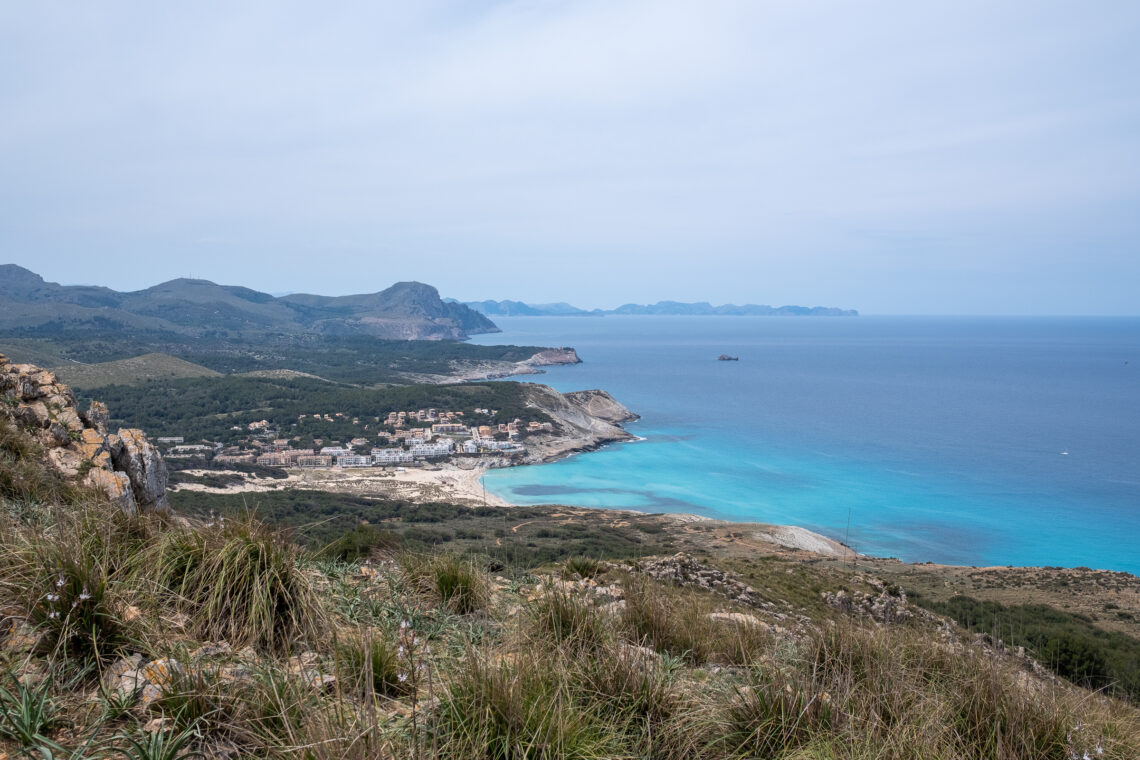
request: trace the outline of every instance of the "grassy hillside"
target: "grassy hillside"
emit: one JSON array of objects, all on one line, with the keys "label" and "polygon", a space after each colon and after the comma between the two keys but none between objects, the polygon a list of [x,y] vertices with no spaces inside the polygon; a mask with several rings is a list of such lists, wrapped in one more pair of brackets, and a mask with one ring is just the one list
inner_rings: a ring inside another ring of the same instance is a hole
[{"label": "grassy hillside", "polygon": [[[346,560],[300,548],[290,536],[242,515],[167,522],[155,515],[130,516],[47,475],[26,435],[3,422],[0,432],[0,750],[10,756],[168,758],[181,756],[292,758],[783,758],[1068,760],[1075,757],[1134,758],[1140,755],[1140,712],[1126,703],[1054,679],[1031,661],[909,604],[898,588],[865,573],[781,558],[746,562],[747,583],[712,557],[667,556],[609,560],[575,555],[544,566],[420,549],[398,539],[370,545],[367,559]],[[445,505],[392,506],[388,519],[457,515]]]},{"label": "grassy hillside", "polygon": [[63,381],[75,387],[87,389],[95,389],[110,385],[136,385],[147,381],[220,376],[218,372],[169,355],[158,353],[149,353],[137,357],[93,364],[66,364],[52,369]]}]

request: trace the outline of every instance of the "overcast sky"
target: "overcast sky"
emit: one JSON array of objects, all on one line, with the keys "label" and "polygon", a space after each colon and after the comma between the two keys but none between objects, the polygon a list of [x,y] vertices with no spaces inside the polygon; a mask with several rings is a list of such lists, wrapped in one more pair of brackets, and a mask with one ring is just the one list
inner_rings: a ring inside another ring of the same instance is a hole
[{"label": "overcast sky", "polygon": [[566,300],[587,308],[663,299],[844,306],[870,313],[1140,314],[1140,2],[1023,0],[816,2],[809,0],[582,0],[266,3],[42,2],[0,0],[0,263],[18,263],[54,281],[137,289],[185,275],[276,292],[375,292],[399,280],[420,279],[459,299]]}]

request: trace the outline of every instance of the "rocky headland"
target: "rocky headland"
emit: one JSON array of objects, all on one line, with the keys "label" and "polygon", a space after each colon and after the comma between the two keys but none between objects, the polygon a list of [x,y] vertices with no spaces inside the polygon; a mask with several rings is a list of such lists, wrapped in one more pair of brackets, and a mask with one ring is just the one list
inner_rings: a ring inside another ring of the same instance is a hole
[{"label": "rocky headland", "polygon": [[639,416],[627,409],[604,390],[584,390],[563,394],[548,386],[533,384],[527,386],[527,405],[545,413],[553,419],[556,430],[552,433],[530,434],[526,440],[527,454],[523,463],[549,462],[572,454],[595,450],[608,443],[638,440],[635,436],[626,431],[620,424],[637,420]]},{"label": "rocky headland", "polygon": [[578,364],[581,360],[573,348],[560,347],[541,350],[523,361],[453,361],[449,372],[440,374],[404,373],[404,377],[408,382],[421,383],[447,384],[459,381],[480,381],[500,379],[517,376],[544,374],[544,367]]}]

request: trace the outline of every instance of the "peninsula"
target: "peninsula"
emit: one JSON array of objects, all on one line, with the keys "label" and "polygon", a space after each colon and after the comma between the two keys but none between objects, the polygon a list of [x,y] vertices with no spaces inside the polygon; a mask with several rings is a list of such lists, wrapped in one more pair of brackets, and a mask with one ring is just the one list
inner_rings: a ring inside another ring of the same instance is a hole
[{"label": "peninsula", "polygon": [[613,309],[581,309],[564,302],[548,304],[530,304],[519,301],[504,300],[500,301],[486,300],[464,302],[465,306],[486,316],[597,316],[620,315],[689,316],[840,316],[847,317],[858,316],[857,310],[818,306],[812,307],[789,305],[777,307],[753,304],[738,305],[730,304],[715,306],[707,302],[690,303],[673,301],[660,301],[651,305],[626,304]]}]

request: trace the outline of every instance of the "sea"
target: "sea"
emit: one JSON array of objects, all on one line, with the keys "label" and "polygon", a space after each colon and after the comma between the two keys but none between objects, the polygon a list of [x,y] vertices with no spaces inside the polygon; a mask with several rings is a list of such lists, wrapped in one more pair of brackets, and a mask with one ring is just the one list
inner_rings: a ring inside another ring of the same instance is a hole
[{"label": "sea", "polygon": [[[558,504],[696,514],[725,520],[797,525],[845,542],[860,553],[959,565],[1082,566],[1140,573],[1140,318],[808,317],[608,316],[495,318],[503,333],[478,336],[474,342],[575,347],[584,363],[516,379],[547,384],[561,391],[603,388],[642,418],[626,428],[639,439],[547,464],[489,471],[483,480],[488,490],[515,504]],[[718,361],[721,353],[740,360]]]}]

